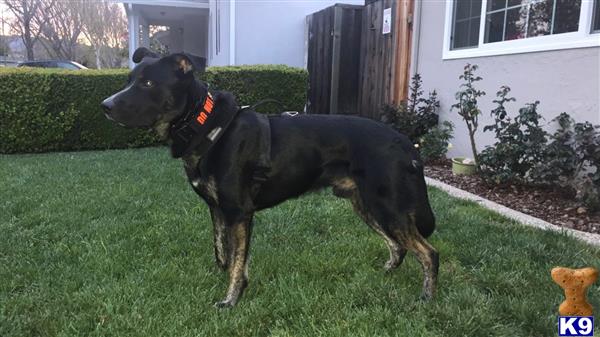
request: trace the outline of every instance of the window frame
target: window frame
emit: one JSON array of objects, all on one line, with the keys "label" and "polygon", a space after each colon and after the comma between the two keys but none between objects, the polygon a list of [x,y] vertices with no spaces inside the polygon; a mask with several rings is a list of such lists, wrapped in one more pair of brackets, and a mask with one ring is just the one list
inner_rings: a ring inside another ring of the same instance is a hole
[{"label": "window frame", "polygon": [[[456,28],[456,21],[458,21],[456,18],[457,12],[456,14],[455,8],[453,8],[451,16],[452,17],[451,28],[451,37],[454,33]],[[470,12],[471,8],[469,8],[469,16],[459,20],[462,21],[471,21],[475,18],[477,17],[471,15],[474,14]],[[456,47],[451,50],[469,49],[474,47],[468,46],[464,46],[466,47]],[[453,41],[451,39],[450,44],[450,48],[452,48]],[[481,20],[481,18],[479,15],[479,20]],[[469,23],[469,27],[471,27],[470,22]],[[478,30],[480,29],[479,27]]]},{"label": "window frame", "polygon": [[594,31],[595,20],[600,21],[600,14],[598,17],[594,18],[594,15],[596,10],[596,6],[600,7],[600,0],[596,1],[592,1],[591,12],[590,27],[589,32],[590,30],[590,34],[596,34],[600,33],[600,28],[595,30]]},{"label": "window frame", "polygon": [[488,0],[482,0],[478,46],[474,47],[468,47],[451,50],[451,35],[453,32],[454,6],[454,0],[446,0],[443,48],[443,59],[454,59],[489,56],[515,54],[532,52],[567,49],[591,47],[596,47],[600,46],[600,31],[592,31],[593,27],[593,12],[595,0],[582,0],[578,31],[573,32],[531,37],[527,38],[487,43],[484,43],[485,33],[485,29]]}]

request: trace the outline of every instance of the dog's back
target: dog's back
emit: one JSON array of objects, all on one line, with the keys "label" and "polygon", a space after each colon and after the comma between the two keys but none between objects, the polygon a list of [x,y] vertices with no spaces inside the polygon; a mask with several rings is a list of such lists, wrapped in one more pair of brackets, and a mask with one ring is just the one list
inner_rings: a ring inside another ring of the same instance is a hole
[{"label": "dog's back", "polygon": [[[272,180],[266,182],[262,192],[279,194],[282,188],[290,195],[273,198],[263,195],[267,199],[285,200],[290,197],[299,195],[309,190],[333,185],[335,191],[344,194],[344,190],[354,186],[360,189],[365,198],[378,201],[381,217],[387,219],[397,217],[397,212],[410,211],[416,215],[419,232],[425,237],[430,236],[435,227],[434,217],[429,204],[423,173],[423,167],[418,153],[408,138],[382,123],[359,117],[334,115],[302,115],[294,117],[271,117],[272,149],[273,166],[271,174]],[[272,207],[266,203],[263,207]]]}]

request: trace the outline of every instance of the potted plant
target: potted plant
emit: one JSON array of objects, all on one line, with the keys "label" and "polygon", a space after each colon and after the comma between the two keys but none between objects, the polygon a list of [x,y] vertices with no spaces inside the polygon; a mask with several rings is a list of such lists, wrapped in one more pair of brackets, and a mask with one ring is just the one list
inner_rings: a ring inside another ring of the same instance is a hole
[{"label": "potted plant", "polygon": [[460,89],[455,95],[458,102],[452,106],[452,109],[456,109],[458,113],[466,123],[472,150],[473,158],[468,158],[460,157],[452,158],[452,170],[454,174],[462,174],[467,175],[477,173],[478,165],[478,158],[474,135],[478,127],[478,118],[481,112],[478,106],[478,98],[485,95],[484,91],[479,90],[474,87],[475,82],[482,80],[482,78],[474,74],[478,67],[477,65],[466,64],[463,74],[458,77],[465,82],[460,85]]},{"label": "potted plant", "polygon": [[458,175],[471,175],[477,173],[477,168],[474,160],[470,158],[460,157],[452,157],[452,170],[453,174]]}]

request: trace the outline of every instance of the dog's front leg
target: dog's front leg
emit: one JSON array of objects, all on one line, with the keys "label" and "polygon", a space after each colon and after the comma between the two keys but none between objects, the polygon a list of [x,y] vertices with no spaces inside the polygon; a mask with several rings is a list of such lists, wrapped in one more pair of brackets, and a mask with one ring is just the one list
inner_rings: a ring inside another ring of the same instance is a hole
[{"label": "dog's front leg", "polygon": [[213,224],[214,244],[214,248],[215,258],[217,266],[223,270],[226,270],[228,266],[229,249],[225,224],[225,219],[222,210],[217,207],[210,206],[210,211]]},{"label": "dog's front leg", "polygon": [[233,307],[239,299],[248,283],[248,257],[249,253],[251,229],[252,222],[251,217],[247,220],[237,221],[231,224],[227,224],[226,229],[229,245],[229,285],[225,299],[215,304],[215,306],[220,308],[227,307]]}]

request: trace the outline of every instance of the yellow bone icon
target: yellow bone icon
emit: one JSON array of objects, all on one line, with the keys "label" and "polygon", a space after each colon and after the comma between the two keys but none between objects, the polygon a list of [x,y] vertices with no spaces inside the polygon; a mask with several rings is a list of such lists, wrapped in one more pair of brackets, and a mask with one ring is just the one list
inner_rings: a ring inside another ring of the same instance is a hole
[{"label": "yellow bone icon", "polygon": [[587,288],[591,285],[598,279],[598,270],[594,268],[571,269],[562,267],[556,267],[551,270],[552,279],[565,291],[565,300],[559,307],[559,314],[562,316],[592,316],[593,308],[587,300]]}]

